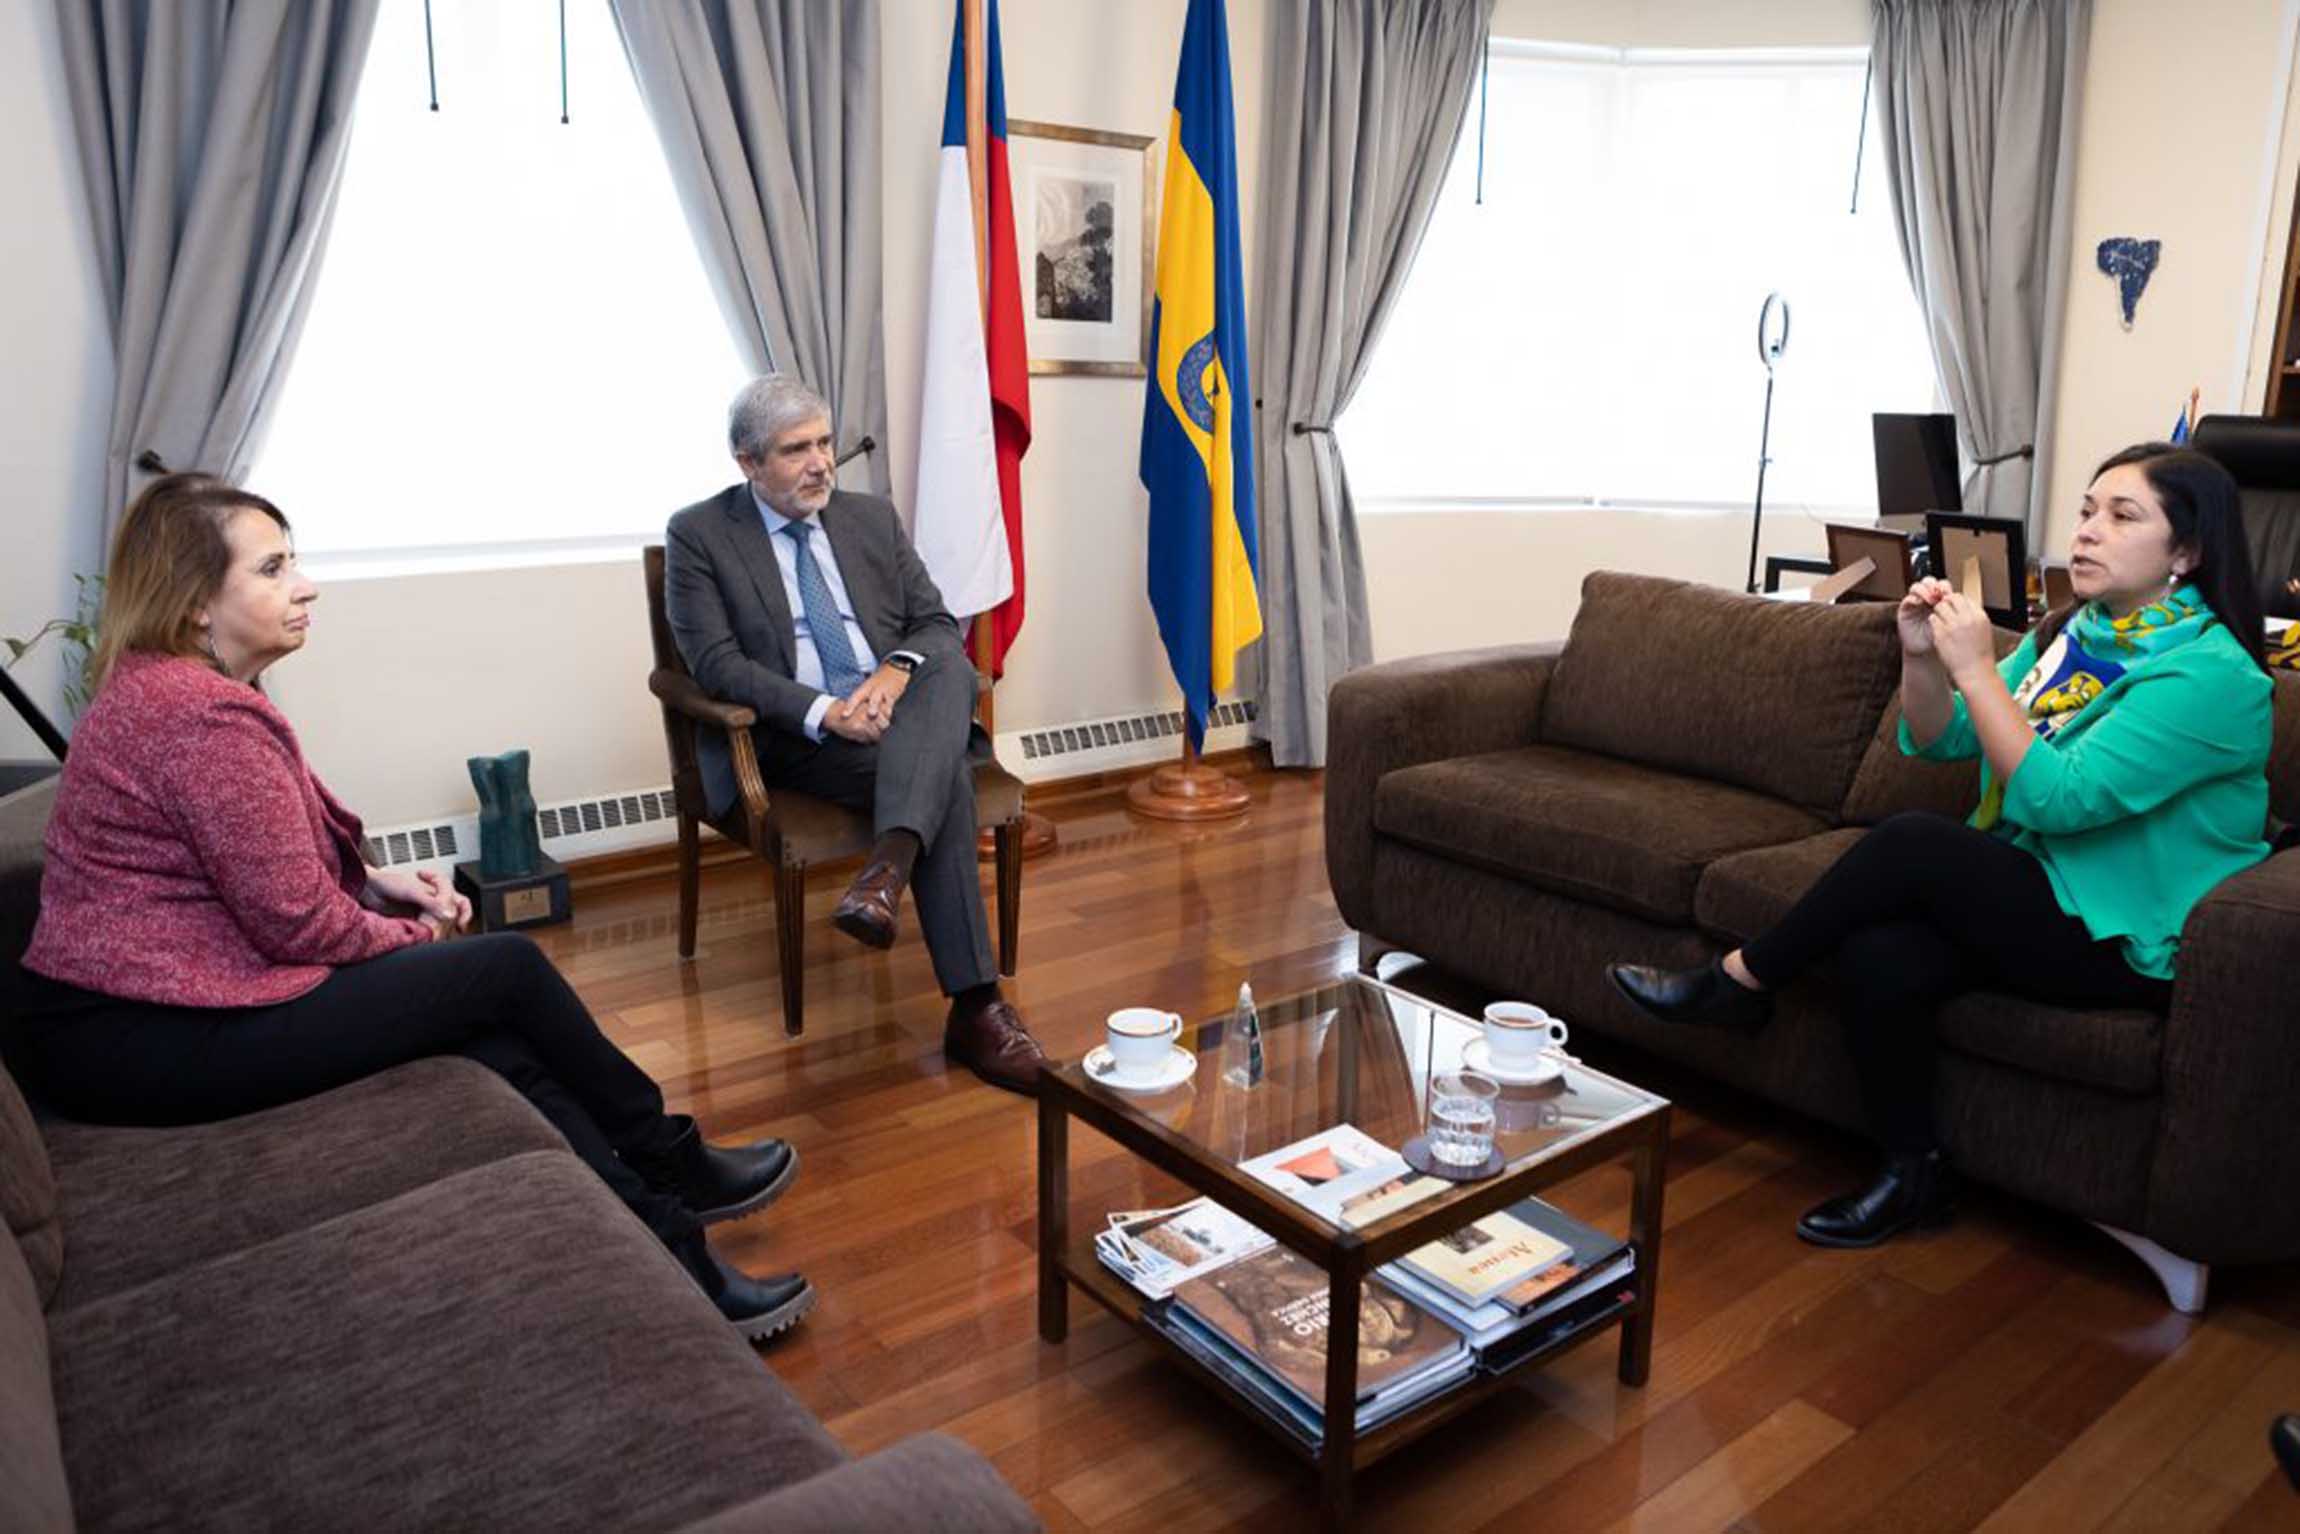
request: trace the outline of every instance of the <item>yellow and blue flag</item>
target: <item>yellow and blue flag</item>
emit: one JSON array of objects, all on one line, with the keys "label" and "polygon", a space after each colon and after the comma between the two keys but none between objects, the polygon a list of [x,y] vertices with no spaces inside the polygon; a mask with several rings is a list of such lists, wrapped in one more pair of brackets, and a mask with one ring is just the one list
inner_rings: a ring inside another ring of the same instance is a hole
[{"label": "yellow and blue flag", "polygon": [[1234,684],[1236,653],[1263,633],[1256,583],[1258,565],[1252,435],[1231,77],[1224,0],[1191,0],[1185,26],[1168,144],[1140,468],[1149,496],[1149,595],[1173,672],[1183,693],[1191,745],[1202,748],[1207,721],[1219,693]]}]

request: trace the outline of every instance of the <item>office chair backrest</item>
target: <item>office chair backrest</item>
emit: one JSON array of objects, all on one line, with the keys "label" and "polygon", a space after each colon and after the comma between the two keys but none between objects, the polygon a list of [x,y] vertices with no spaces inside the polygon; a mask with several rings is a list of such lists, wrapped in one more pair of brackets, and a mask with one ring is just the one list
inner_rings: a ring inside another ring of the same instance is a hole
[{"label": "office chair backrest", "polygon": [[2221,463],[2238,485],[2247,542],[2266,615],[2300,619],[2300,596],[2288,590],[2288,583],[2300,574],[2300,423],[2259,417],[2211,415],[2198,422],[2190,445]]}]

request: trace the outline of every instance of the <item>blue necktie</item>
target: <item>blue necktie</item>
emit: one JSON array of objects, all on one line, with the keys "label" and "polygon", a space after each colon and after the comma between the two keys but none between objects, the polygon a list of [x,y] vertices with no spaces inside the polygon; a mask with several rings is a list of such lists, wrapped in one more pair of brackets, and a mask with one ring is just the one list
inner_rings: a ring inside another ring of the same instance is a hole
[{"label": "blue necktie", "polygon": [[811,551],[812,525],[791,520],[780,530],[791,538],[795,549],[795,573],[806,620],[825,675],[825,691],[842,699],[852,694],[865,678],[848,637],[834,595]]}]

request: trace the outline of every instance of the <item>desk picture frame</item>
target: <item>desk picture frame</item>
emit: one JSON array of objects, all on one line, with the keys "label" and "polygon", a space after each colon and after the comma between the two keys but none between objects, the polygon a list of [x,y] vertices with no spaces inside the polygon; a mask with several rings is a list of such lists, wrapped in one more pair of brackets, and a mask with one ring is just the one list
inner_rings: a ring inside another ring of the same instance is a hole
[{"label": "desk picture frame", "polygon": [[1960,573],[1968,559],[1978,560],[1985,608],[1993,624],[2016,634],[2028,628],[2026,536],[2024,524],[2016,520],[1929,511],[1926,516],[1929,567],[1933,574],[1955,586],[1960,585]]},{"label": "desk picture frame", "polygon": [[1900,601],[1915,580],[1913,542],[1909,534],[1893,528],[1831,523],[1824,526],[1831,570],[1846,570],[1866,556],[1875,566],[1870,574],[1841,595],[1840,601]]}]

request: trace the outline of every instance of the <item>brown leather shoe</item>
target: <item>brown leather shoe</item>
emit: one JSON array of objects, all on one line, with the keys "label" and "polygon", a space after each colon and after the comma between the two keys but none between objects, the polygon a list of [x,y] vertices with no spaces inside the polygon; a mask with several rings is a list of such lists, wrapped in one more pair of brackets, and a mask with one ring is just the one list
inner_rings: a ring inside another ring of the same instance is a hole
[{"label": "brown leather shoe", "polygon": [[1036,1096],[1038,1075],[1045,1061],[1043,1050],[1025,1027],[1017,1009],[1003,998],[995,997],[970,1009],[954,1000],[945,1031],[944,1050],[947,1057],[967,1067],[988,1084],[1027,1096]]},{"label": "brown leather shoe", "polygon": [[884,950],[892,947],[897,932],[897,914],[906,878],[892,863],[874,859],[858,874],[835,909],[832,920],[838,930],[869,947]]}]

